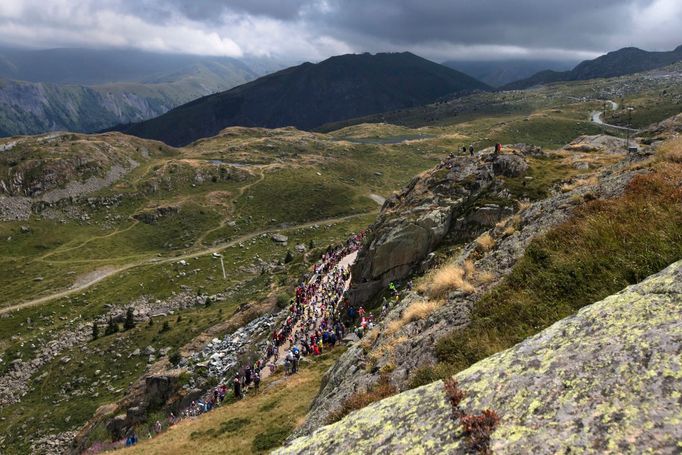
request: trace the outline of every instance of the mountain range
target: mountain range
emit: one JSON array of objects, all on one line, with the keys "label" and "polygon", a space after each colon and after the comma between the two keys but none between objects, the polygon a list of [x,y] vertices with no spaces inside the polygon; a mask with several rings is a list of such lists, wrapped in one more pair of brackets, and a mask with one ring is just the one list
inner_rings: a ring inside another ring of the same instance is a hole
[{"label": "mountain range", "polygon": [[288,126],[309,130],[330,122],[426,104],[445,96],[477,90],[490,90],[489,86],[465,74],[407,52],[402,53],[352,54],[333,57],[316,64],[308,63],[286,69],[222,93],[208,96],[179,107],[155,119],[135,124],[118,126],[115,130],[142,137],[161,140],[171,145],[184,145],[203,137],[213,136],[227,126],[241,126],[274,128]]},{"label": "mountain range", "polygon": [[599,78],[615,77],[649,70],[669,65],[682,60],[682,44],[672,51],[664,52],[647,51],[634,47],[629,47],[608,53],[592,60],[587,60],[582,62],[569,71],[561,71],[545,70],[537,73],[525,79],[510,83],[500,88],[504,90],[520,90],[534,86],[554,82],[584,80]]},{"label": "mountain range", "polygon": [[244,83],[284,66],[280,62],[264,59],[250,59],[240,60],[231,58],[160,54],[127,50],[55,49],[38,51],[32,50],[0,49],[0,136],[43,133],[47,131],[64,130],[80,132],[92,132],[123,123],[139,121],[158,116],[177,106],[208,94],[219,92]]},{"label": "mountain range", "polygon": [[471,60],[454,60],[442,62],[444,65],[469,75],[493,87],[500,87],[513,82],[530,77],[540,71],[548,70],[559,71],[563,71],[571,69],[578,61],[548,60],[535,60],[509,59],[507,60],[473,61]]}]

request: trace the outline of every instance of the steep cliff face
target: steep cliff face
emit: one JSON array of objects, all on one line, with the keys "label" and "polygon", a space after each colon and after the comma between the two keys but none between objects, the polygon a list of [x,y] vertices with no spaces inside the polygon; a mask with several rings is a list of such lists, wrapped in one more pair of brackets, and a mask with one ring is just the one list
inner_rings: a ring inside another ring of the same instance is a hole
[{"label": "steep cliff face", "polygon": [[[465,396],[460,406],[468,413],[479,413],[485,409],[493,409],[500,417],[500,422],[491,437],[491,449],[496,453],[571,453],[575,451],[594,453],[678,453],[682,430],[679,408],[682,391],[682,260],[642,282],[583,309],[575,315],[556,323],[532,338],[476,364],[455,376]],[[441,380],[384,400],[349,415],[338,423],[322,428],[310,436],[297,439],[276,453],[469,453],[459,420],[454,420]]]},{"label": "steep cliff face", "polygon": [[405,278],[443,239],[449,232],[452,222],[460,218],[484,191],[494,188],[495,184],[492,161],[474,159],[467,157],[452,157],[434,169],[414,178],[400,194],[387,200],[378,219],[370,228],[369,243],[362,249],[352,270],[353,280],[350,297],[355,303],[364,302],[389,284],[393,280]]}]

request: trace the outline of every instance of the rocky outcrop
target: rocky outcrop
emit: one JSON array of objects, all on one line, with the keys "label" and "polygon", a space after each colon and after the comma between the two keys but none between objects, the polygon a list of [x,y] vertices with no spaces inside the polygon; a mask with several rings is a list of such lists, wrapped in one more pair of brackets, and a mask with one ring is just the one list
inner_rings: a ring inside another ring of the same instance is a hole
[{"label": "rocky outcrop", "polygon": [[507,177],[519,177],[526,173],[529,167],[524,158],[521,156],[513,154],[505,154],[503,155],[499,155],[493,158],[492,162],[493,166],[493,172],[497,175],[501,175]]},{"label": "rocky outcrop", "polygon": [[600,135],[586,135],[580,136],[564,147],[564,150],[572,152],[596,152],[614,154],[625,154],[627,150],[626,140],[616,137],[602,134]]},{"label": "rocky outcrop", "polygon": [[366,246],[361,249],[356,262],[352,269],[353,283],[350,293],[354,302],[365,301],[394,280],[403,278],[437,246],[449,231],[452,219],[461,217],[480,194],[495,184],[489,163],[464,157],[454,157],[442,163],[436,168],[417,177],[399,194],[387,200],[377,221],[372,225]]},{"label": "rocky outcrop", "polygon": [[171,216],[177,215],[180,211],[180,207],[174,206],[161,206],[152,209],[148,209],[133,215],[133,218],[146,224],[155,224],[161,219],[166,217]]},{"label": "rocky outcrop", "polygon": [[532,240],[558,224],[567,220],[574,210],[588,200],[596,198],[607,199],[620,196],[632,178],[644,170],[631,170],[627,162],[608,168],[600,177],[597,184],[580,186],[567,193],[558,193],[547,199],[534,203],[488,232],[496,243],[490,251],[482,255],[478,251],[476,242],[467,243],[454,258],[454,262],[461,265],[468,259],[472,260],[476,270],[489,273],[489,281],[476,283],[474,294],[456,291],[449,294],[444,305],[425,318],[406,323],[393,333],[387,333],[386,328],[401,319],[404,311],[413,304],[427,299],[415,292],[407,292],[399,302],[391,308],[378,328],[376,338],[370,342],[371,336],[361,344],[352,345],[341,357],[336,365],[330,370],[303,426],[296,431],[298,435],[308,434],[326,422],[329,416],[353,393],[366,391],[374,385],[383,373],[398,389],[404,389],[409,385],[411,374],[419,368],[436,362],[434,347],[435,341],[454,330],[468,326],[471,308],[485,292],[496,285],[509,274]]},{"label": "rocky outcrop", "polygon": [[[682,382],[682,260],[641,283],[587,307],[512,348],[481,361],[455,376],[466,395],[460,406],[468,413],[479,413],[485,409],[493,409],[500,417],[500,422],[491,437],[491,450],[497,454],[586,452],[593,453],[678,453],[682,432],[679,410]],[[310,436],[297,439],[275,453],[408,453],[469,453],[458,421],[453,420],[442,382],[438,381],[381,401],[349,415],[338,423],[322,428]]]}]

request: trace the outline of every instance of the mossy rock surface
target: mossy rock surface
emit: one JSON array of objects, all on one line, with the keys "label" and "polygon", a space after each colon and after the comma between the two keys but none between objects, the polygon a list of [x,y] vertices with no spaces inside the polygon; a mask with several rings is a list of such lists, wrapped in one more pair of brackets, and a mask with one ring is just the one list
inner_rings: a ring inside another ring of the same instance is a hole
[{"label": "mossy rock surface", "polygon": [[[682,436],[682,415],[679,404],[682,390],[682,260],[640,283],[587,307],[512,348],[481,361],[455,376],[466,396],[460,406],[469,414],[479,413],[485,409],[494,409],[502,419],[491,437],[491,449],[496,453],[678,453]],[[310,436],[297,439],[276,453],[464,453],[468,450],[460,426],[451,417],[442,382],[438,381],[370,405],[334,424],[322,428]]]}]

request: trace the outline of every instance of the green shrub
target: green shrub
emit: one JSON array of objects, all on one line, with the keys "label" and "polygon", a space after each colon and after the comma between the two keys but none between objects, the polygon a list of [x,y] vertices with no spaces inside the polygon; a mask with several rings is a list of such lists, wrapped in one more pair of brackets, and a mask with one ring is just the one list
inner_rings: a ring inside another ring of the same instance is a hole
[{"label": "green shrub", "polygon": [[170,354],[169,359],[170,363],[175,366],[179,364],[182,359],[182,357],[179,351],[174,351],[174,352]]},{"label": "green shrub", "polygon": [[119,327],[117,323],[114,322],[113,318],[110,317],[106,328],[105,331],[105,335],[111,335],[116,333],[119,331]]},{"label": "green shrub", "polygon": [[277,296],[276,303],[277,307],[281,309],[287,308],[290,302],[291,298],[287,293],[281,293]]}]

